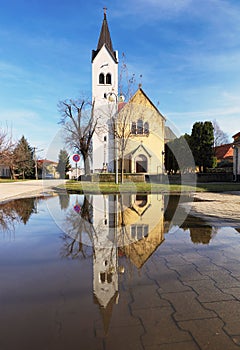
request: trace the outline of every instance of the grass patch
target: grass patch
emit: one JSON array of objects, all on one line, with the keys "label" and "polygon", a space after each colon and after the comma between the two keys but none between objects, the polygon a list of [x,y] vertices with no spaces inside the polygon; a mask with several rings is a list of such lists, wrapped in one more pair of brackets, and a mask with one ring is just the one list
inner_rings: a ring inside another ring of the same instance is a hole
[{"label": "grass patch", "polygon": [[104,183],[106,182],[83,182],[69,181],[64,185],[59,186],[59,188],[65,188],[70,193],[93,193],[97,194],[104,193],[108,194],[113,193],[151,193],[174,192],[172,193],[187,192],[202,192],[206,191],[211,192],[240,191],[240,183],[214,183],[198,184],[197,187],[190,184],[188,185],[166,184],[144,183],[132,183],[116,184],[112,182]]},{"label": "grass patch", "polygon": [[21,182],[25,181],[24,182],[29,180],[33,180],[31,179],[11,179],[5,178],[7,179],[3,178],[0,178],[0,183],[4,183],[15,182]]}]

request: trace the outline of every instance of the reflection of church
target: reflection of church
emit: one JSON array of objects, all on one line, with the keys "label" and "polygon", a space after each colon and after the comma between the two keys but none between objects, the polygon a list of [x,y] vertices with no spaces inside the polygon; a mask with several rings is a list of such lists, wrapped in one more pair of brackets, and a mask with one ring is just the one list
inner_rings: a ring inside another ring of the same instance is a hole
[{"label": "reflection of church", "polygon": [[100,311],[102,315],[105,329],[106,332],[111,316],[113,305],[118,302],[118,274],[124,271],[119,266],[118,260],[119,256],[126,256],[138,269],[141,268],[157,248],[164,241],[164,233],[163,229],[164,223],[164,210],[163,195],[139,194],[134,195],[128,194],[123,194],[119,195],[105,196],[103,195],[93,196],[93,224],[95,234],[93,240],[93,249],[94,253],[93,260],[93,284],[94,300],[100,307]]}]

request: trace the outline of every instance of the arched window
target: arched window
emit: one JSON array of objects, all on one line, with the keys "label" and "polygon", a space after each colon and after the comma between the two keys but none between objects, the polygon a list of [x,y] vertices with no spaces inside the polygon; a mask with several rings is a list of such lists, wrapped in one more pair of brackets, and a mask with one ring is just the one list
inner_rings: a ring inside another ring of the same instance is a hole
[{"label": "arched window", "polygon": [[105,273],[104,272],[100,272],[100,281],[101,283],[105,283],[106,279]]},{"label": "arched window", "polygon": [[148,168],[148,161],[146,156],[141,154],[142,155],[138,155],[135,159],[136,167],[135,165],[136,171],[136,173],[143,173],[147,172]]},{"label": "arched window", "polygon": [[99,84],[104,84],[104,74],[102,73],[100,73],[99,78]]},{"label": "arched window", "polygon": [[132,122],[131,130],[131,134],[136,134],[137,132],[136,122]]},{"label": "arched window", "polygon": [[142,207],[146,206],[146,205],[148,201],[148,196],[146,195],[136,195],[136,198],[135,203],[138,207]]},{"label": "arched window", "polygon": [[146,122],[144,124],[144,134],[148,135],[149,133],[149,124],[150,123]]},{"label": "arched window", "polygon": [[106,76],[106,84],[112,85],[111,84],[112,82],[111,75],[109,72]]},{"label": "arched window", "polygon": [[143,134],[143,120],[141,119],[140,118],[137,122],[137,134]]}]

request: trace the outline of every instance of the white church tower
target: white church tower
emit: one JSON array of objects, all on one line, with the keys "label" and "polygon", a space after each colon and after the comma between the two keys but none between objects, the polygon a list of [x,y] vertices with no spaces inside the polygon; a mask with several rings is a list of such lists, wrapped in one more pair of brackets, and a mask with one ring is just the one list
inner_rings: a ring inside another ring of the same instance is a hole
[{"label": "white church tower", "polygon": [[103,127],[99,129],[97,133],[94,133],[93,140],[93,159],[92,168],[93,172],[113,171],[114,156],[111,138],[109,118],[109,104],[111,104],[111,111],[117,110],[118,96],[118,52],[114,51],[112,43],[109,29],[106,14],[106,8],[104,8],[104,17],[98,42],[97,49],[92,51],[92,99],[95,103],[95,114],[96,118],[100,118],[100,122]]}]

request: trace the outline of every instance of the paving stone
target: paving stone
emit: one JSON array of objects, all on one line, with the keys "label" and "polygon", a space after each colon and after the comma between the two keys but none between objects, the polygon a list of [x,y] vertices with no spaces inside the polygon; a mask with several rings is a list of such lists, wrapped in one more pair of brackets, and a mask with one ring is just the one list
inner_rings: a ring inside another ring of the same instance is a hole
[{"label": "paving stone", "polygon": [[169,293],[174,292],[172,293],[178,292],[191,291],[190,287],[187,286],[182,283],[179,279],[177,274],[173,271],[174,272],[170,272],[167,274],[159,276],[156,280],[159,286],[159,287],[158,291],[161,296],[164,293]]},{"label": "paving stone", "polygon": [[133,271],[129,272],[125,277],[125,279],[127,275],[127,280],[125,281],[125,285],[127,285],[130,287],[138,285],[144,285],[153,284],[156,282],[152,279],[151,279],[147,272],[146,268],[142,268],[141,270],[138,270],[134,268]]},{"label": "paving stone", "polygon": [[193,341],[189,333],[181,330],[178,328],[172,317],[174,310],[172,307],[162,307],[164,308],[140,309],[134,311],[134,315],[140,318],[143,324],[146,333],[142,336],[142,340],[145,347],[150,346],[163,344],[175,342],[188,341]]},{"label": "paving stone", "polygon": [[184,266],[186,265],[186,261],[183,256],[181,253],[181,255],[179,254],[174,254],[170,256],[168,254],[167,258],[166,256],[167,264],[169,267],[179,266],[183,265]]},{"label": "paving stone", "polygon": [[228,260],[226,261],[218,264],[219,266],[228,271],[235,277],[236,276],[240,276],[240,271],[239,260]]},{"label": "paving stone", "polygon": [[236,335],[240,335],[240,304],[237,300],[233,300],[231,301],[225,301],[209,303],[203,303],[205,304],[207,308],[212,310],[222,319],[225,324],[224,328],[228,334]]},{"label": "paving stone", "polygon": [[95,322],[95,326],[98,336],[104,332],[104,326],[106,329],[106,324],[110,329],[115,327],[134,326],[138,326],[140,323],[139,319],[133,317],[130,311],[130,306],[132,302],[132,298],[130,297],[128,292],[121,292],[119,300],[117,306],[115,303],[112,307],[112,309],[103,309],[99,308],[99,313],[101,315]]},{"label": "paving stone", "polygon": [[[203,264],[207,266],[209,266],[211,262],[209,258],[208,257],[204,257],[197,252],[194,252],[191,248],[189,252],[185,252],[183,256],[184,260],[188,263],[194,263],[194,265]],[[184,253],[182,252],[181,252],[182,254]]]},{"label": "paving stone", "polygon": [[[144,349],[142,345],[141,337],[144,332],[143,328],[140,326],[132,326],[128,327],[120,327],[112,328],[110,333],[105,337],[104,341],[105,345],[104,350],[124,350],[122,349],[131,350],[142,350]],[[83,348],[84,350],[88,348]]]},{"label": "paving stone", "polygon": [[227,293],[226,294],[222,291],[218,289],[215,285],[214,281],[210,279],[207,279],[203,281],[191,281],[187,283],[186,284],[192,288],[198,295],[198,300],[201,302],[209,302],[218,301],[229,300],[233,300],[233,296]]},{"label": "paving stone", "polygon": [[233,336],[232,338],[233,342],[239,346],[240,346],[240,336]]},{"label": "paving stone", "polygon": [[189,341],[185,342],[181,342],[165,344],[153,346],[148,347],[147,345],[145,348],[145,350],[199,350],[199,348],[194,341],[191,342]]},{"label": "paving stone", "polygon": [[234,297],[240,301],[240,287],[235,287],[231,288],[226,288],[221,290],[225,293],[227,293],[234,296]]},{"label": "paving stone", "polygon": [[191,291],[186,291],[188,292],[174,293],[164,293],[162,296],[166,299],[171,302],[171,303],[174,307],[176,311],[174,314],[174,317],[176,321],[183,320],[191,320],[203,318],[207,318],[216,317],[216,315],[213,311],[209,311],[205,309],[197,299],[197,295],[195,292]]},{"label": "paving stone", "polygon": [[214,270],[202,272],[204,275],[208,276],[216,282],[217,286],[221,289],[235,287],[239,287],[239,281],[233,277],[231,276],[230,272],[227,271],[223,269],[218,269],[220,270]]},{"label": "paving stone", "polygon": [[133,301],[130,306],[132,310],[138,309],[141,308],[146,308],[161,307],[170,306],[168,302],[165,300],[161,299],[160,295],[157,292],[157,285],[146,285],[142,286],[137,286],[133,287],[132,291]]},{"label": "paving stone", "polygon": [[200,273],[193,264],[186,264],[186,262],[184,266],[176,266],[172,267],[179,275],[181,277],[179,277],[181,281],[186,282],[196,280],[203,280],[207,278],[209,278],[208,277]]},{"label": "paving stone", "polygon": [[212,319],[203,319],[199,320],[183,321],[179,322],[179,326],[183,329],[190,332],[201,349],[218,350],[224,349],[229,350],[239,349],[239,347],[233,342],[231,338],[226,335],[222,328],[224,323],[218,318],[214,318]]}]

